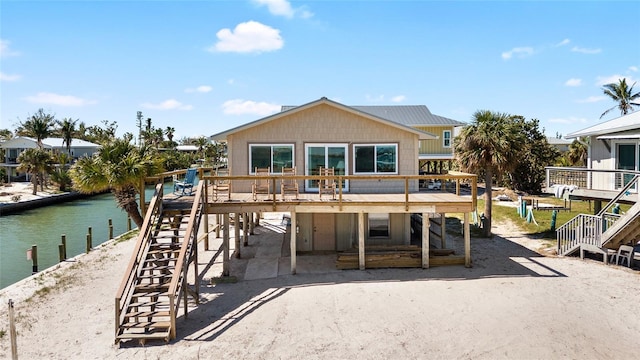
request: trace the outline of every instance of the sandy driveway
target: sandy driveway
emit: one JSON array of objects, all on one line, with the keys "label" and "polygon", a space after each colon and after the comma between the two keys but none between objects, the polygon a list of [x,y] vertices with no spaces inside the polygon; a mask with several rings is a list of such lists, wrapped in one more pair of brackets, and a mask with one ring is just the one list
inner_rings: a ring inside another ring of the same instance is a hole
[{"label": "sandy driveway", "polygon": [[[0,339],[0,358],[10,358],[7,306],[8,298],[16,300],[19,359],[321,359],[559,359],[631,359],[640,357],[640,317],[636,315],[640,304],[640,273],[626,268],[572,258],[543,257],[518,243],[535,246],[535,241],[517,234],[512,226],[495,226],[493,239],[472,239],[473,268],[455,266],[420,269],[349,270],[320,274],[281,275],[272,279],[244,280],[234,284],[203,285],[201,289],[202,304],[191,309],[188,319],[179,318],[178,338],[169,344],[162,343],[114,345],[114,296],[133,246],[133,241],[104,246],[51,275],[0,292],[0,331],[6,332]],[[26,300],[35,289],[54,278],[63,283],[47,294]]]}]

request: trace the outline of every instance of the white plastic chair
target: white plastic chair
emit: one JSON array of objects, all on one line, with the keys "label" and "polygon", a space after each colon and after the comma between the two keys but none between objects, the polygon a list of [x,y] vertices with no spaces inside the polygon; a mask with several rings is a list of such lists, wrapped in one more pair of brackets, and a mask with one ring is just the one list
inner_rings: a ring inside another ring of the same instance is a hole
[{"label": "white plastic chair", "polygon": [[634,252],[634,248],[631,246],[625,245],[621,245],[617,252],[615,261],[616,265],[621,265],[619,260],[622,260],[622,264],[624,264],[624,260],[626,259],[628,268],[629,267],[631,267],[631,259],[633,258]]}]

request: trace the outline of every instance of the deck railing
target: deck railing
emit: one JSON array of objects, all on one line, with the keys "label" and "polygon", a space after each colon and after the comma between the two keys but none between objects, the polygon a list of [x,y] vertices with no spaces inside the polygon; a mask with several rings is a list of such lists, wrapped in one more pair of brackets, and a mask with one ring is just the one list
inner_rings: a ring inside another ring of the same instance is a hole
[{"label": "deck railing", "polygon": [[[449,172],[448,174],[426,175],[337,175],[331,176],[309,175],[288,175],[287,180],[305,181],[318,181],[322,179],[333,179],[336,183],[336,198],[338,207],[342,207],[343,203],[343,195],[346,193],[343,184],[354,181],[364,181],[383,182],[387,185],[378,185],[376,191],[368,191],[365,193],[378,194],[404,194],[405,204],[406,208],[409,208],[410,200],[410,194],[419,192],[419,182],[439,181],[442,183],[442,191],[452,190],[455,194],[460,195],[462,186],[469,186],[471,191],[471,196],[474,209],[477,204],[477,175],[459,172]],[[269,180],[271,190],[280,189],[277,186],[282,179],[282,175],[277,174],[267,176],[247,175],[235,176],[231,175],[225,176],[204,176],[199,179],[209,183],[214,183],[220,180],[225,180],[230,182],[232,188],[231,192],[237,192],[237,186],[234,187],[234,183],[243,182],[247,184],[256,180]],[[279,197],[278,191],[271,191],[271,200],[275,210]],[[350,191],[350,193],[361,193],[359,192]],[[390,182],[395,182],[395,184],[389,185]],[[450,189],[446,188],[448,182]],[[248,189],[246,193],[252,193]]]},{"label": "deck railing", "polygon": [[[614,170],[592,169],[581,167],[546,167],[546,188],[550,188],[554,185],[572,185],[582,189],[593,190],[602,190],[615,191],[622,188],[637,175],[640,174],[640,171],[626,170]],[[601,177],[600,181],[596,181],[597,176]],[[631,191],[638,191],[635,188]],[[613,186],[609,185],[613,182]]]}]

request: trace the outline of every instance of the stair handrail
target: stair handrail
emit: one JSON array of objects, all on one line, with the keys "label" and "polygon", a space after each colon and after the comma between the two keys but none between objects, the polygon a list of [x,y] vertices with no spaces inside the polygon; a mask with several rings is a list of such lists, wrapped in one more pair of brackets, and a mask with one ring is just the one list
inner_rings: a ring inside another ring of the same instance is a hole
[{"label": "stair handrail", "polygon": [[123,318],[126,306],[129,302],[134,290],[137,277],[138,277],[140,264],[144,262],[148,248],[148,243],[156,221],[162,211],[163,183],[158,183],[155,188],[154,194],[147,208],[143,224],[139,231],[137,241],[123,279],[117,291],[115,299],[115,329],[116,339],[120,332],[120,325],[124,319]]},{"label": "stair handrail", "polygon": [[[180,303],[181,297],[179,293],[180,288],[179,286],[181,281],[187,278],[188,268],[189,263],[187,251],[193,251],[193,247],[197,247],[197,226],[199,223],[198,214],[206,202],[204,198],[204,189],[207,180],[199,181],[190,214],[182,245],[176,263],[175,270],[172,276],[168,291],[169,301],[169,308],[171,323],[170,334],[170,338],[175,338],[176,334],[176,320]],[[182,299],[186,303],[187,299]],[[185,316],[187,311],[185,306]],[[200,275],[195,274],[196,277]],[[184,286],[187,284],[181,284]]]},{"label": "stair handrail", "polygon": [[582,243],[586,243],[599,246],[602,230],[602,217],[595,215],[583,214],[579,214],[561,226],[556,230],[557,242],[557,255],[564,255],[576,245]]},{"label": "stair handrail", "polygon": [[634,178],[629,181],[619,192],[613,199],[608,202],[606,206],[603,207],[597,215],[601,216],[605,213],[607,209],[621,199],[623,195],[626,195],[628,191],[631,187],[635,186],[639,179],[640,179],[640,175],[635,175]]}]

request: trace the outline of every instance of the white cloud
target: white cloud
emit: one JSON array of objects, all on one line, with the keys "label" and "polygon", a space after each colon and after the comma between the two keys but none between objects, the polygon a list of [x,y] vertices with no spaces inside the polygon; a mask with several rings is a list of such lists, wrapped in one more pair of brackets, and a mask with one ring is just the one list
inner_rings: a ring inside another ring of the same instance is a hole
[{"label": "white cloud", "polygon": [[16,56],[20,55],[20,52],[10,49],[10,41],[2,39],[0,39],[0,57],[5,57]]},{"label": "white cloud", "polygon": [[565,39],[563,40],[557,44],[556,43],[556,47],[559,47],[567,45],[571,42],[570,41],[569,39]]},{"label": "white cloud", "polygon": [[307,10],[303,7],[297,8],[295,9],[291,7],[291,3],[286,0],[253,0],[253,4],[254,3],[261,6],[266,5],[270,13],[277,16],[283,16],[288,18],[292,18],[297,15],[302,18],[306,19],[312,17],[313,13]]},{"label": "white cloud", "polygon": [[19,75],[14,75],[6,74],[2,72],[0,72],[0,81],[4,81],[9,82],[17,81],[22,77]]},{"label": "white cloud", "polygon": [[571,49],[572,52],[576,52],[586,54],[597,54],[601,52],[601,49],[595,49],[583,48],[575,46]]},{"label": "white cloud", "polygon": [[367,94],[365,97],[367,101],[368,102],[379,103],[384,101],[385,97],[384,95],[378,95],[376,96]]},{"label": "white cloud", "polygon": [[517,47],[502,53],[501,56],[504,60],[508,60],[515,56],[519,58],[524,58],[532,55],[534,52],[533,48],[529,47]]},{"label": "white cloud", "polygon": [[548,120],[550,123],[569,124],[582,123],[586,123],[588,120],[584,118],[570,117],[566,118],[552,118]]},{"label": "white cloud", "polygon": [[203,93],[207,93],[213,90],[212,86],[202,85],[195,88],[189,88],[185,89],[185,92],[188,93],[192,93],[196,92]]},{"label": "white cloud", "polygon": [[145,103],[141,104],[142,107],[150,109],[163,110],[192,110],[194,106],[190,105],[186,105],[174,99],[169,99],[159,103],[155,104],[149,103]]},{"label": "white cloud", "polygon": [[231,78],[232,79],[228,79],[227,82],[229,85],[234,85],[236,81],[235,79]]},{"label": "white cloud", "polygon": [[280,105],[263,102],[257,102],[249,100],[237,99],[229,100],[223,103],[222,107],[225,114],[236,115],[242,115],[247,114],[263,116],[267,116],[280,111],[281,107]]},{"label": "white cloud", "polygon": [[397,103],[403,102],[406,98],[406,96],[402,95],[398,95],[391,98],[391,100],[392,102]]},{"label": "white cloud", "polygon": [[602,101],[606,99],[608,99],[604,96],[591,96],[584,99],[577,100],[576,102],[579,103],[593,103]]},{"label": "white cloud", "polygon": [[574,87],[581,86],[582,84],[582,79],[576,78],[571,78],[565,82],[565,86]]},{"label": "white cloud", "polygon": [[257,53],[277,50],[283,47],[284,41],[280,35],[280,31],[255,21],[248,21],[237,25],[233,31],[227,28],[218,31],[216,35],[219,40],[216,44],[208,49],[210,52],[220,52]]},{"label": "white cloud", "polygon": [[628,70],[631,72],[638,72],[638,70],[639,70],[637,66],[630,66]]},{"label": "white cloud", "polygon": [[596,82],[597,86],[602,86],[608,84],[613,83],[617,84],[621,79],[626,79],[627,86],[631,86],[634,82],[638,81],[632,78],[633,77],[617,74],[613,74],[615,75],[597,77]]},{"label": "white cloud", "polygon": [[29,102],[37,104],[50,104],[64,106],[72,106],[76,107],[90,105],[98,103],[94,100],[89,100],[70,95],[61,95],[53,93],[41,92],[34,96],[30,96],[23,98]]}]

